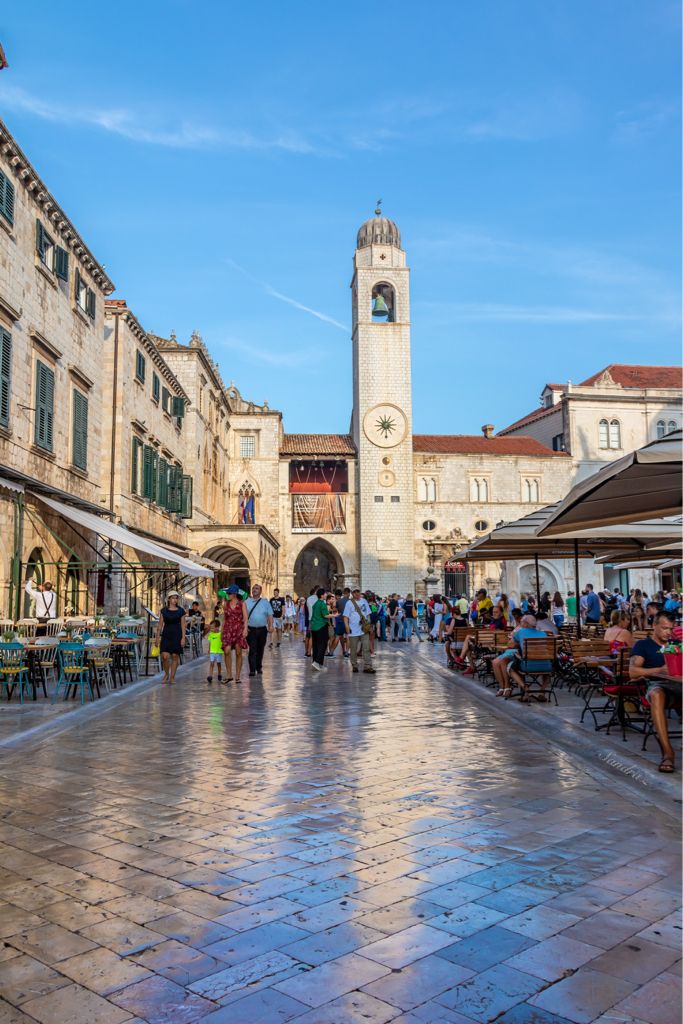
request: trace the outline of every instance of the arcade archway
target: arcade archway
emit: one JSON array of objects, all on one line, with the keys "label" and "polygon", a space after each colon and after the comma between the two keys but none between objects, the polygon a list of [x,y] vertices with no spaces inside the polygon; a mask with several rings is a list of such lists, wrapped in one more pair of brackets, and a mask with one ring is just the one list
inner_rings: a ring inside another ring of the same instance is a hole
[{"label": "arcade archway", "polygon": [[300,552],[296,560],[294,568],[294,591],[299,596],[308,596],[312,587],[319,586],[332,589],[341,584],[344,574],[344,568],[342,560],[335,548],[328,542],[320,538],[308,542]]},{"label": "arcade archway", "polygon": [[250,588],[250,566],[246,555],[235,547],[229,544],[218,544],[207,549],[204,553],[204,557],[220,564],[223,568],[215,571],[215,590],[227,587],[233,583],[248,592]]}]

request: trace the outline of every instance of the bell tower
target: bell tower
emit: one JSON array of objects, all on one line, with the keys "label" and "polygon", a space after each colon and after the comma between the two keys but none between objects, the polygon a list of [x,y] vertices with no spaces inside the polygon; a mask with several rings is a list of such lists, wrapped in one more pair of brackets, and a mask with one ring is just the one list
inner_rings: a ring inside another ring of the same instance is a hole
[{"label": "bell tower", "polygon": [[361,585],[383,595],[397,591],[404,595],[415,589],[414,554],[413,473],[409,273],[398,227],[383,215],[379,202],[374,216],[364,223],[358,232],[352,284],[352,321],[354,401],[352,431],[358,453],[359,491],[359,537]]}]

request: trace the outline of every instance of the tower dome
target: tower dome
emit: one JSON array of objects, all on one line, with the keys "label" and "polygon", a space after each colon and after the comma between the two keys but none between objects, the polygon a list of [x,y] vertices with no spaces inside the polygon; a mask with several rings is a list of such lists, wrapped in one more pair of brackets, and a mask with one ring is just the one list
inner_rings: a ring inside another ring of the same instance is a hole
[{"label": "tower dome", "polygon": [[363,248],[375,244],[389,244],[401,249],[401,239],[400,232],[395,222],[383,216],[380,201],[375,211],[375,216],[365,221],[359,229],[357,237],[357,249]]}]

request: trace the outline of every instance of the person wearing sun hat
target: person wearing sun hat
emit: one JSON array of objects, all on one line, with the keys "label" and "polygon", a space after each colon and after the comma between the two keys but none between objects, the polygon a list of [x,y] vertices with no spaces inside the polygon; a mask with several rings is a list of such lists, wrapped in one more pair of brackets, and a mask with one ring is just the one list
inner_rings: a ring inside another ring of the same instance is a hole
[{"label": "person wearing sun hat", "polygon": [[160,649],[163,671],[162,683],[173,683],[181,655],[185,645],[185,611],[180,604],[180,594],[176,589],[168,592],[165,606],[161,609],[156,631],[156,642]]},{"label": "person wearing sun hat", "polygon": [[[222,645],[225,662],[226,676],[226,682],[229,683],[233,678],[236,684],[241,683],[241,673],[243,652],[247,647],[247,636],[248,626],[246,606],[238,586],[232,584],[227,589],[223,607],[224,615],[222,634]],[[232,654],[233,650],[235,655],[235,672],[232,676]]]}]

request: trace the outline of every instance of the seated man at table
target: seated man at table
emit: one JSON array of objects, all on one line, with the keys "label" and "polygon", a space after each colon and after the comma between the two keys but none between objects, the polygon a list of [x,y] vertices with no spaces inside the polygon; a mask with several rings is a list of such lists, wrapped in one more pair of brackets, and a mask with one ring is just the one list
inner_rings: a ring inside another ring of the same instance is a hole
[{"label": "seated man at table", "polygon": [[661,649],[671,639],[674,623],[670,615],[660,611],[654,618],[652,635],[636,642],[632,648],[629,667],[629,675],[631,679],[648,683],[647,695],[657,739],[662,753],[659,771],[663,773],[672,773],[675,769],[675,754],[669,738],[667,714],[668,709],[676,709],[680,714],[681,704],[681,679],[670,676],[666,669],[666,661]]},{"label": "seated man at table", "polygon": [[[543,673],[540,678],[542,691],[537,700],[546,702],[545,690],[552,673],[552,663],[548,660],[533,660],[527,663],[523,660],[524,648],[524,643],[526,639],[545,640],[549,639],[548,633],[538,629],[535,616],[527,615],[522,618],[521,628],[515,632],[513,639],[514,643],[514,648],[511,653],[506,651],[505,655],[510,659],[508,671],[509,676],[508,685],[502,688],[503,692],[498,694],[505,697],[510,695],[509,679],[515,682],[522,691],[522,701],[526,699],[527,686],[523,673],[527,670]],[[500,680],[497,675],[500,687]]]}]

